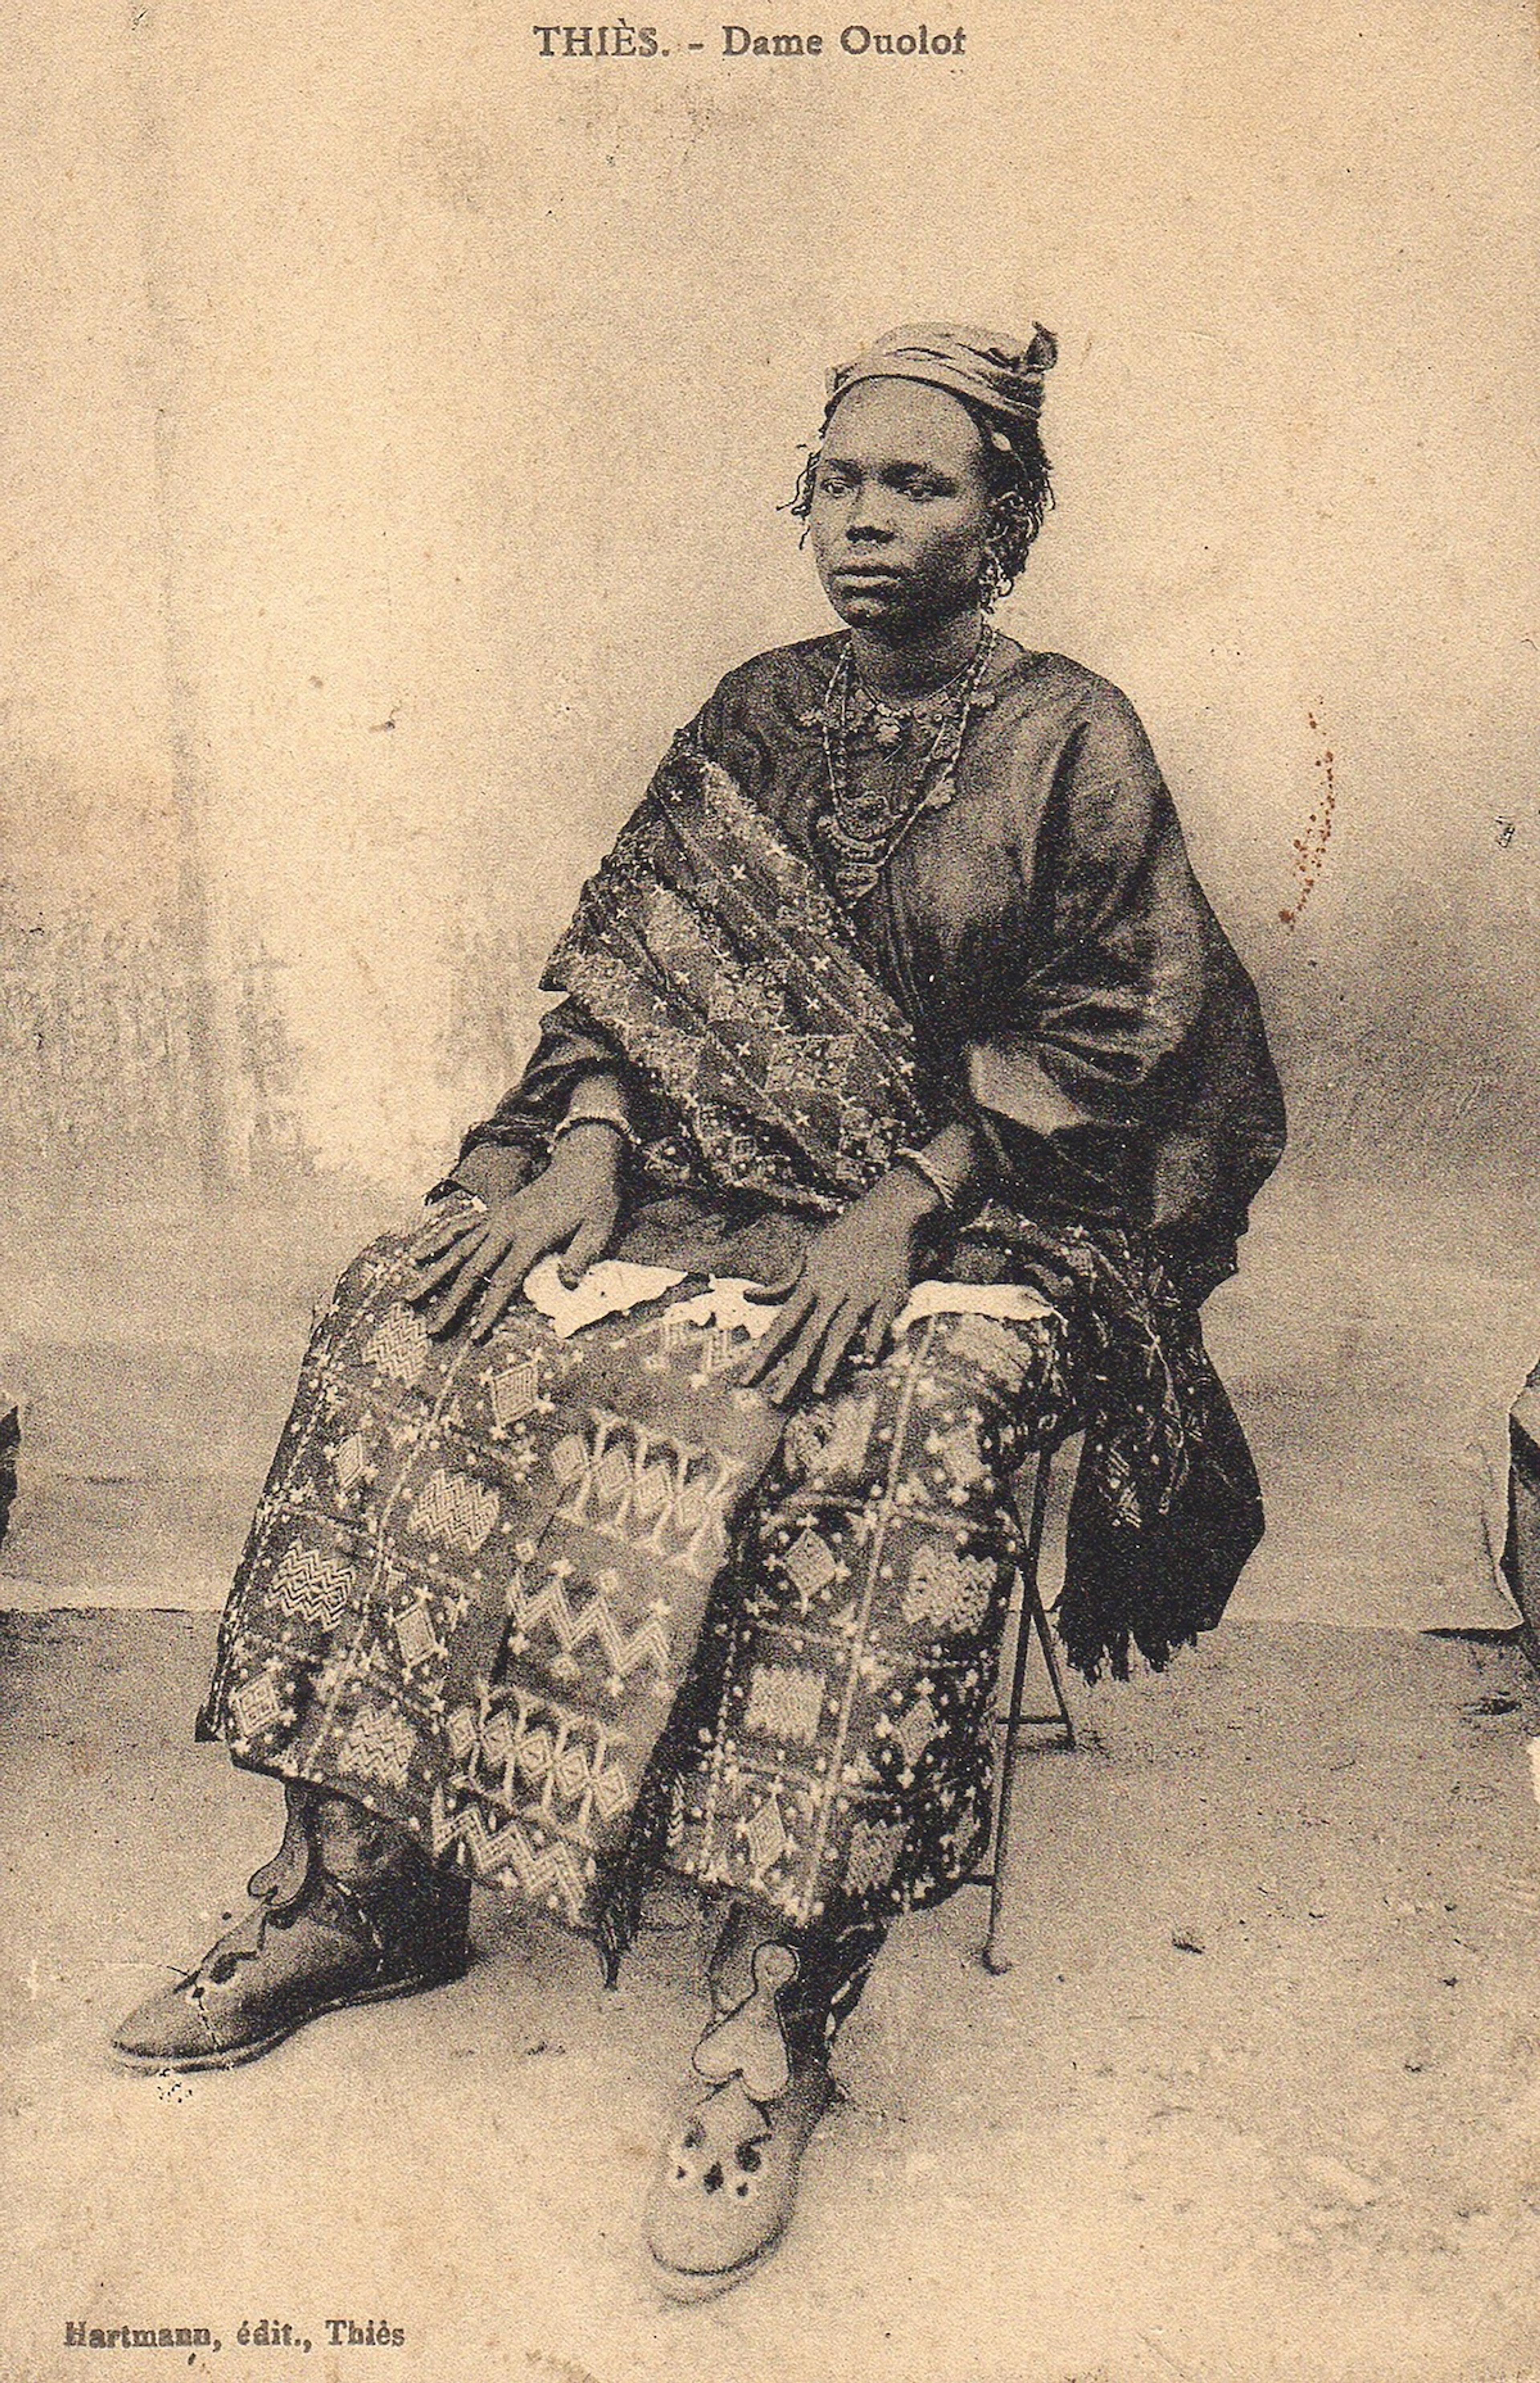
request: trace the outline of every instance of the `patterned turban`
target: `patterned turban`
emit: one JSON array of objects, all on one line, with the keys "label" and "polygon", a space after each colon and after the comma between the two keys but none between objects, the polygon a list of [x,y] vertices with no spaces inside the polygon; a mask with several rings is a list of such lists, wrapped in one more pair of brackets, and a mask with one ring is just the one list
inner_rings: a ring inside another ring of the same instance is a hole
[{"label": "patterned turban", "polygon": [[825,426],[839,401],[855,386],[867,380],[894,377],[918,381],[976,401],[1010,424],[1034,425],[1042,405],[1044,376],[1057,359],[1057,343],[1052,332],[1034,323],[1032,339],[1025,346],[975,327],[937,323],[899,327],[883,334],[856,359],[828,373]]}]

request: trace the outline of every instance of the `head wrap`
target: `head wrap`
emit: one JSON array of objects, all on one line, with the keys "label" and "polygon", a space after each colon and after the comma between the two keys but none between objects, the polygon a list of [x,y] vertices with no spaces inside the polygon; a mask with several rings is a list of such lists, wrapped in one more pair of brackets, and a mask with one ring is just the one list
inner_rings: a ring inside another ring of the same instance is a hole
[{"label": "head wrap", "polygon": [[825,427],[838,401],[856,385],[870,379],[893,377],[921,382],[981,404],[1011,425],[1035,425],[1042,404],[1044,376],[1057,359],[1057,343],[1053,334],[1037,323],[1027,345],[972,326],[933,323],[901,327],[884,333],[856,359],[828,373]]}]

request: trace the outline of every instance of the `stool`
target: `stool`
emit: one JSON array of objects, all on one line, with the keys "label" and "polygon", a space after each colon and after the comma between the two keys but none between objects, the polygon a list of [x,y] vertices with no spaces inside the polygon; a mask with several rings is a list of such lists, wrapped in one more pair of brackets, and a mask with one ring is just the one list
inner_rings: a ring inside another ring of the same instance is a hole
[{"label": "stool", "polygon": [[[1046,1449],[1036,1455],[1029,1511],[1025,1518],[1025,1552],[1019,1574],[1020,1593],[1013,1607],[1015,1624],[1010,1691],[1005,1713],[993,1716],[993,1726],[1003,1734],[1004,1746],[987,1868],[975,1871],[965,1883],[990,1888],[989,1921],[980,1960],[990,1975],[1004,1975],[1014,1965],[997,1954],[996,1939],[1003,1910],[1005,1878],[1009,1858],[1011,1809],[1019,1735],[1025,1729],[1053,1731],[1059,1749],[1073,1752],[1078,1741],[1041,1592],[1040,1569],[1053,1452]],[[1028,1712],[1022,1710],[1027,1665],[1034,1634],[1040,1643],[1053,1699],[1054,1710]],[[1019,1506],[1021,1478],[1016,1484]]]}]

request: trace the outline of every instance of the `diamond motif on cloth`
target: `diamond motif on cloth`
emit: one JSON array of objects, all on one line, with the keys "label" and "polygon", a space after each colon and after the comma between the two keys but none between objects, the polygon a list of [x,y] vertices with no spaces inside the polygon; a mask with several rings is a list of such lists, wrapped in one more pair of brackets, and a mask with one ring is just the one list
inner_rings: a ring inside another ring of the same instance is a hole
[{"label": "diamond motif on cloth", "polygon": [[249,1736],[256,1735],[277,1720],[281,1713],[281,1702],[275,1684],[270,1677],[264,1675],[252,1681],[232,1695],[230,1702],[243,1735]]},{"label": "diamond motif on cloth", "polygon": [[810,1086],[819,1087],[826,1095],[843,1096],[860,1048],[857,1039],[850,1034],[809,1034],[797,1037],[794,1049],[779,1051],[773,1056],[767,1078],[767,1090],[808,1097]]},{"label": "diamond motif on cloth", "polygon": [[836,1560],[826,1542],[810,1529],[805,1529],[785,1557],[785,1568],[795,1587],[806,1597],[817,1596],[834,1578],[837,1568]]},{"label": "diamond motif on cloth", "polygon": [[876,1426],[878,1407],[874,1397],[857,1401],[849,1397],[839,1403],[823,1449],[820,1469],[830,1475],[841,1475],[858,1479],[865,1464],[871,1434]]},{"label": "diamond motif on cloth", "polygon": [[594,1485],[602,1498],[608,1500],[617,1500],[632,1482],[632,1463],[624,1449],[613,1444],[605,1453],[595,1467],[593,1475]]},{"label": "diamond motif on cloth", "polygon": [[588,1465],[587,1451],[582,1438],[574,1434],[567,1434],[550,1451],[549,1463],[553,1472],[563,1488],[568,1488],[583,1475]]},{"label": "diamond motif on cloth", "polygon": [[367,1445],[362,1434],[355,1432],[349,1435],[339,1449],[333,1461],[333,1468],[339,1488],[345,1496],[351,1494],[366,1469],[368,1458]]},{"label": "diamond motif on cloth", "polygon": [[521,1421],[535,1409],[539,1398],[539,1371],[537,1362],[532,1358],[499,1372],[491,1382],[491,1401],[496,1423],[509,1425]]},{"label": "diamond motif on cloth", "polygon": [[355,1580],[351,1568],[344,1560],[311,1547],[294,1545],[285,1553],[273,1582],[273,1594],[285,1611],[295,1618],[334,1628],[345,1612]]},{"label": "diamond motif on cloth", "polygon": [[393,1307],[365,1346],[363,1352],[363,1362],[385,1373],[410,1389],[419,1378],[428,1353],[429,1336],[424,1320],[403,1305]]},{"label": "diamond motif on cloth", "polygon": [[[634,1797],[625,1770],[609,1750],[602,1728],[591,1748],[570,1730],[593,1726],[586,1716],[530,1700],[515,1686],[518,1714],[500,1705],[485,1720],[477,1733],[483,1755],[504,1774],[497,1790],[483,1779],[471,1791],[506,1802],[516,1793],[513,1773],[524,1779],[526,1791],[540,1792],[543,1803],[555,1797],[573,1806],[591,1801],[604,1820],[612,1821],[629,1809]],[[586,1831],[586,1813],[580,1810],[574,1822],[563,1821],[564,1827]],[[535,1721],[536,1713],[553,1716]]]},{"label": "diamond motif on cloth", "polygon": [[[532,1782],[542,1781],[551,1769],[555,1752],[555,1740],[548,1731],[537,1729],[519,1736],[517,1750],[517,1768]],[[507,1734],[510,1747],[512,1744],[511,1732]]]},{"label": "diamond motif on cloth", "polygon": [[746,1826],[745,1836],[753,1871],[758,1876],[769,1871],[781,1858],[790,1842],[778,1807],[773,1797],[760,1807]]},{"label": "diamond motif on cloth", "polygon": [[978,1628],[986,1615],[996,1570],[991,1559],[960,1556],[954,1546],[944,1541],[930,1540],[921,1545],[913,1557],[903,1608],[905,1619],[912,1624],[931,1621],[942,1628],[959,1632]]},{"label": "diamond motif on cloth", "polygon": [[859,1820],[853,1826],[845,1872],[845,1883],[851,1895],[862,1895],[889,1882],[904,1846],[906,1832],[902,1823],[881,1824]]},{"label": "diamond motif on cloth", "polygon": [[927,1696],[910,1707],[895,1728],[894,1735],[910,1766],[914,1766],[938,1734],[940,1723],[934,1706]]},{"label": "diamond motif on cloth", "polygon": [[420,1605],[414,1605],[395,1616],[394,1628],[402,1659],[408,1667],[429,1661],[441,1652],[427,1610]]},{"label": "diamond motif on cloth", "polygon": [[876,1399],[845,1397],[818,1419],[810,1416],[795,1416],[787,1427],[782,1443],[795,1472],[822,1480],[841,1478],[860,1479],[879,1412]]},{"label": "diamond motif on cloth", "polygon": [[605,1821],[613,1821],[626,1809],[630,1800],[630,1789],[624,1772],[618,1765],[610,1764],[593,1782],[594,1801]]},{"label": "diamond motif on cloth", "polygon": [[415,1733],[400,1715],[383,1706],[365,1706],[357,1713],[337,1758],[339,1770],[350,1774],[376,1780],[384,1784],[401,1789],[406,1788],[411,1759],[416,1746]]},{"label": "diamond motif on cloth", "polygon": [[675,1503],[675,1518],[682,1532],[693,1533],[720,1512],[721,1500],[716,1485],[708,1473],[702,1472],[696,1475],[678,1494]]},{"label": "diamond motif on cloth", "polygon": [[745,1725],[778,1740],[800,1739],[810,1743],[817,1735],[826,1683],[824,1674],[784,1666],[758,1664],[753,1667],[749,1698]]},{"label": "diamond motif on cloth", "polygon": [[463,1762],[477,1743],[474,1717],[470,1708],[462,1705],[450,1714],[446,1726],[446,1733],[450,1748],[457,1760]]},{"label": "diamond motif on cloth", "polygon": [[643,1521],[650,1523],[668,1503],[672,1494],[673,1486],[667,1467],[661,1464],[654,1464],[647,1467],[641,1475],[635,1485],[633,1502],[634,1511]]},{"label": "diamond motif on cloth", "polygon": [[478,1552],[499,1517],[499,1503],[496,1491],[464,1475],[449,1475],[442,1467],[434,1473],[415,1504],[413,1525],[417,1534],[459,1546],[468,1554]]}]

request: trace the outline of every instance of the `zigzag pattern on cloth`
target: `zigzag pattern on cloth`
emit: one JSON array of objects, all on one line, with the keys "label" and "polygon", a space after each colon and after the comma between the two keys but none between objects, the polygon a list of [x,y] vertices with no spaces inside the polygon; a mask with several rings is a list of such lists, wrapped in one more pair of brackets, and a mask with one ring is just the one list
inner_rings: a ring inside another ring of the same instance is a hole
[{"label": "zigzag pattern on cloth", "polygon": [[497,1491],[464,1474],[452,1474],[441,1467],[436,1470],[416,1500],[413,1511],[413,1528],[418,1534],[461,1547],[468,1556],[478,1552],[499,1520],[500,1508]]},{"label": "zigzag pattern on cloth", "polygon": [[954,1546],[939,1540],[927,1540],[918,1548],[912,1559],[902,1609],[906,1619],[913,1624],[931,1620],[943,1628],[958,1632],[977,1628],[986,1614],[996,1574],[996,1564],[989,1558],[961,1556]]},{"label": "zigzag pattern on cloth", "polygon": [[451,1847],[463,1845],[477,1877],[493,1877],[503,1886],[518,1885],[526,1895],[555,1908],[559,1896],[569,1924],[576,1924],[582,1916],[585,1888],[584,1873],[573,1855],[561,1844],[536,1845],[516,1819],[509,1819],[499,1827],[489,1830],[479,1808],[470,1804],[450,1817],[442,1787],[435,1787],[430,1812],[431,1851],[437,1859]]},{"label": "zigzag pattern on cloth", "polygon": [[358,1710],[337,1758],[339,1769],[347,1773],[377,1780],[384,1784],[404,1790],[407,1784],[410,1762],[416,1747],[416,1734],[402,1717],[384,1706],[367,1705]]},{"label": "zigzag pattern on cloth", "polygon": [[342,1558],[298,1542],[286,1550],[273,1581],[273,1595],[277,1602],[292,1617],[333,1629],[344,1614],[354,1583],[353,1570]]},{"label": "zigzag pattern on cloth", "polygon": [[[671,1650],[669,1637],[656,1606],[646,1621],[628,1634],[615,1615],[609,1599],[622,1587],[619,1574],[611,1571],[602,1574],[581,1609],[575,1609],[565,1592],[564,1574],[568,1567],[553,1564],[543,1586],[531,1590],[522,1569],[514,1573],[508,1601],[512,1625],[510,1650],[522,1654],[543,1624],[548,1626],[566,1660],[574,1657],[589,1641],[597,1638],[609,1661],[612,1692],[619,1693],[625,1680],[650,1657],[660,1683],[668,1679]],[[577,1667],[569,1660],[564,1668],[569,1674]]]},{"label": "zigzag pattern on cloth", "polygon": [[429,1337],[425,1321],[406,1306],[394,1305],[363,1349],[363,1362],[410,1388],[419,1379],[428,1353]]}]

